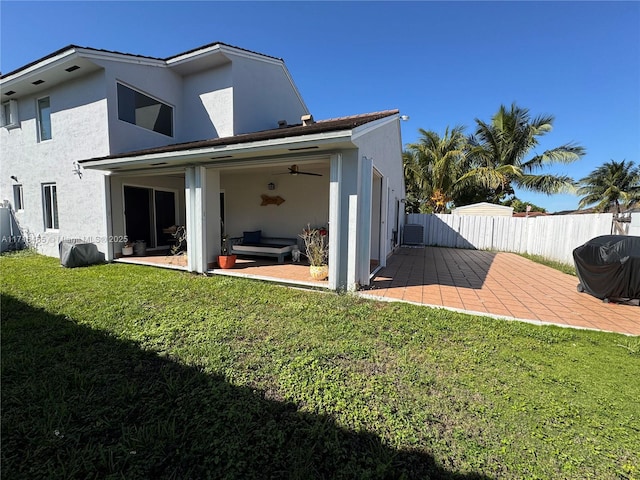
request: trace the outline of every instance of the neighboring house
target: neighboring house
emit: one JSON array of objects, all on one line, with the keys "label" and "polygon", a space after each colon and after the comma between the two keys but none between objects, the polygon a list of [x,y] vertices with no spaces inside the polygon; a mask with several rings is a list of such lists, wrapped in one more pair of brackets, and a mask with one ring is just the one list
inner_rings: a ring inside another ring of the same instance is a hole
[{"label": "neighboring house", "polygon": [[550,214],[543,212],[532,211],[530,212],[521,212],[513,213],[513,217],[520,218],[527,218],[543,216],[549,216]]},{"label": "neighboring house", "polygon": [[506,216],[511,217],[513,214],[513,207],[505,206],[484,202],[454,208],[451,212],[452,215],[465,215],[488,216]]},{"label": "neighboring house", "polygon": [[[120,256],[125,238],[146,241],[148,249],[165,248],[170,242],[164,230],[171,225],[186,225],[188,269],[195,272],[209,272],[220,249],[221,235],[241,236],[243,231],[261,229],[264,235],[296,238],[305,226],[329,226],[329,288],[350,290],[369,283],[372,264],[381,268],[396,247],[403,219],[400,201],[404,199],[399,114],[394,110],[314,122],[282,60],[218,42],[165,59],[70,46],[0,77],[2,105],[0,199],[10,201],[23,232],[41,253],[57,257],[61,238],[78,238],[97,245],[110,261]],[[284,203],[261,205],[262,194],[284,198]],[[293,167],[323,176],[290,174]]]}]

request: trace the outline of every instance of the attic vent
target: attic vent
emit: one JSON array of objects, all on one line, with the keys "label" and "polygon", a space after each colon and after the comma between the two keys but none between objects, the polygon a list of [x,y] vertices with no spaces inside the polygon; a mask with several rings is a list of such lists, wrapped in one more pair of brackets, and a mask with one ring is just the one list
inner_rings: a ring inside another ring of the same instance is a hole
[{"label": "attic vent", "polygon": [[287,127],[287,121],[285,120],[279,120],[278,122],[278,126],[279,128],[283,128]]},{"label": "attic vent", "polygon": [[314,118],[313,120],[313,115],[307,114],[309,115],[303,115],[301,118],[301,119],[303,126],[307,126],[315,123]]},{"label": "attic vent", "polygon": [[16,93],[16,92],[12,90],[5,93],[6,96],[10,96]]},{"label": "attic vent", "polygon": [[40,79],[38,80],[37,80],[31,83],[34,85],[39,85],[43,83],[44,83],[44,81]]},{"label": "attic vent", "polygon": [[307,150],[316,149],[320,148],[316,145],[317,146],[300,147],[294,148],[290,148],[287,150],[292,151],[296,151]]},{"label": "attic vent", "polygon": [[69,72],[69,73],[74,71],[80,68],[79,66],[75,65],[74,65],[70,67],[65,69],[65,71]]}]

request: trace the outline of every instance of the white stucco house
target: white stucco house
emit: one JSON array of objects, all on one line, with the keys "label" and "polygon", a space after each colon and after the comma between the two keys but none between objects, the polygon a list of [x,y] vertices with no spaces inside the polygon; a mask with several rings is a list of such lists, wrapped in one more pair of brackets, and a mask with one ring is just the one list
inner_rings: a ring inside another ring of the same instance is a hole
[{"label": "white stucco house", "polygon": [[[124,239],[144,239],[149,250],[167,248],[166,226],[184,225],[187,232],[187,270],[195,272],[211,272],[221,248],[221,234],[240,235],[245,231],[260,230],[267,236],[296,238],[305,226],[329,226],[329,289],[355,289],[369,283],[373,265],[381,268],[397,246],[403,219],[401,204],[404,194],[399,113],[395,110],[314,121],[283,60],[221,43],[215,43],[167,58],[156,58],[75,46],[66,47],[0,77],[1,118],[0,139],[0,199],[11,205],[23,234],[45,255],[57,256],[61,238],[78,238],[97,245],[109,262],[120,258]],[[280,196],[281,204],[260,204],[262,195]]]}]

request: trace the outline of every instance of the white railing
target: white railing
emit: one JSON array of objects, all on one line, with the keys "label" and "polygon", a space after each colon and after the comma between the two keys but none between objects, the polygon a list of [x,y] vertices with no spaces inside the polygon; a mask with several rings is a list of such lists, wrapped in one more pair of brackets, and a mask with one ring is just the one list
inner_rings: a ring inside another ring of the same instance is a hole
[{"label": "white railing", "polygon": [[577,247],[594,237],[611,234],[613,217],[609,212],[605,214],[587,214],[531,217],[527,218],[513,217],[466,216],[446,214],[408,214],[406,223],[422,225],[424,233],[424,244],[430,246],[492,250],[539,255],[549,259],[573,265],[572,251]]}]

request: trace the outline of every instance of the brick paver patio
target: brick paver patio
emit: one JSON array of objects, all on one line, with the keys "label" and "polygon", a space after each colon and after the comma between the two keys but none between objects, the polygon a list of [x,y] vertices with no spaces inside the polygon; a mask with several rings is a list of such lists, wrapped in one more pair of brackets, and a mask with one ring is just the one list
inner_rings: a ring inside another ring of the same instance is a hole
[{"label": "brick paver patio", "polygon": [[364,295],[387,300],[405,301],[533,322],[602,330],[635,335],[640,335],[640,307],[636,306],[602,302],[588,294],[577,292],[578,278],[530,261],[516,254],[432,247],[412,248],[404,247],[390,258],[387,265],[374,279],[370,289],[360,292]]}]

